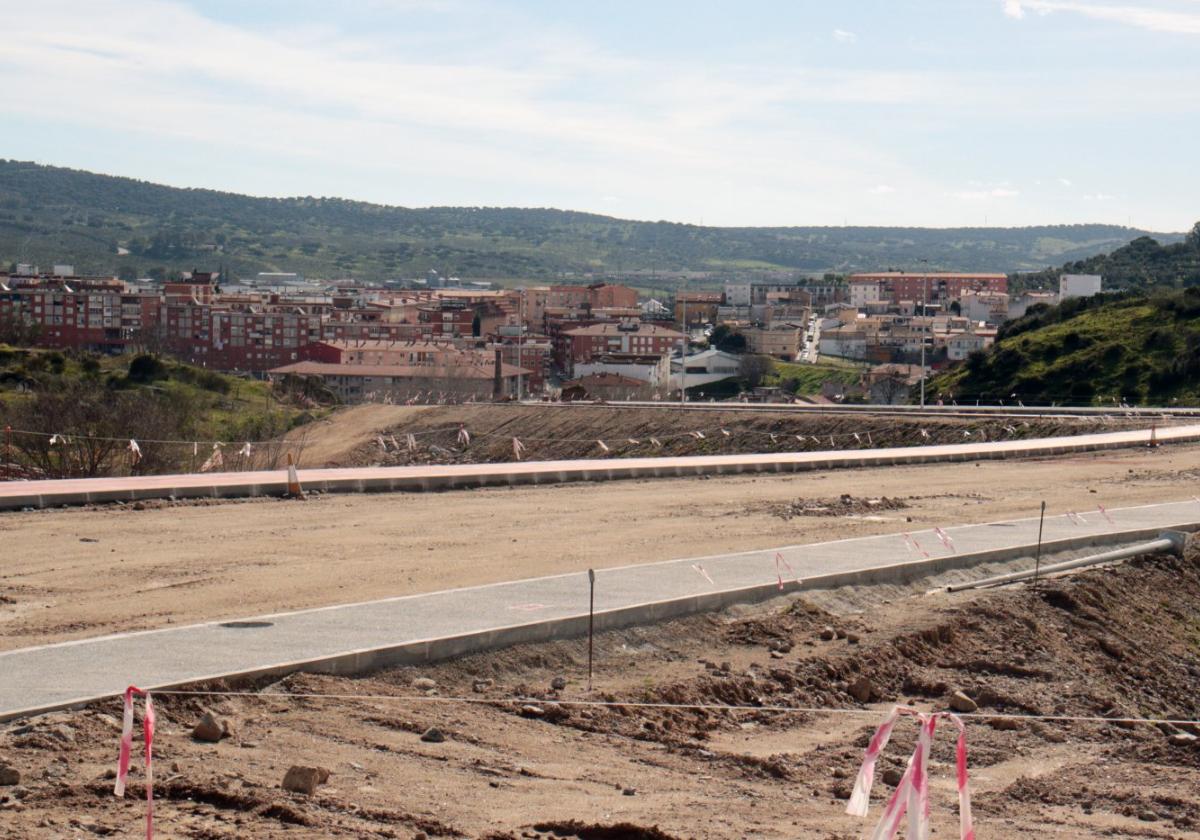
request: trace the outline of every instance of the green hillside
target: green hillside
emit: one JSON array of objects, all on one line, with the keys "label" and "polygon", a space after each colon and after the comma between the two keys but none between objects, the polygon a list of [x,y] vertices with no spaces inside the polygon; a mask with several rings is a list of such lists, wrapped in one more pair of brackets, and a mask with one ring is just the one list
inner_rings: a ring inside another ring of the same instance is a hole
[{"label": "green hillside", "polygon": [[[32,476],[89,476],[132,472],[147,473],[195,470],[211,453],[211,444],[192,445],[192,441],[225,441],[226,466],[275,466],[284,449],[281,443],[254,445],[248,457],[235,454],[245,441],[274,441],[323,410],[312,398],[322,394],[281,393],[266,382],[247,380],[148,355],[117,357],[0,345],[0,426],[14,429],[0,454],[0,475],[9,461]],[[143,455],[135,465],[127,445],[130,438],[138,440]],[[65,435],[65,443],[50,445],[50,435]]]},{"label": "green hillside", "polygon": [[[430,269],[463,277],[548,279],[591,272],[618,275],[646,289],[670,288],[674,282],[659,275],[689,271],[712,273],[698,286],[735,272],[769,269],[808,272],[841,272],[921,265],[943,269],[1009,272],[1042,268],[1117,248],[1147,232],[1109,225],[936,229],[864,227],[719,228],[661,222],[640,222],[562,210],[472,207],[412,209],[329,198],[259,198],[201,189],[177,189],[136,180],[0,159],[0,263],[69,263],[82,272],[136,275],[223,266],[236,277],[263,271],[298,271],[310,277],[379,280],[420,276]],[[1154,234],[1165,242],[1182,238],[1171,234]]]},{"label": "green hillside", "polygon": [[963,402],[1022,401],[1028,405],[1056,403],[1062,405],[1111,404],[1114,400],[1146,405],[1200,405],[1200,286],[1147,294],[1128,292],[1101,295],[1090,299],[1072,299],[1057,307],[1043,307],[1006,326],[995,346],[931,381],[932,394]]}]

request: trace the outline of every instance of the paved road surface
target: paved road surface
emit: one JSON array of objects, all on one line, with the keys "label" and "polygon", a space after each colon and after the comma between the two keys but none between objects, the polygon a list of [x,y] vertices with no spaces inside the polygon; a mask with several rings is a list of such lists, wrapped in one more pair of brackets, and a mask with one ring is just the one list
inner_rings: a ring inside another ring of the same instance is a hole
[{"label": "paved road surface", "polygon": [[[398,662],[418,662],[510,644],[578,634],[585,628],[588,597],[587,575],[582,572],[217,623],[117,635],[0,653],[0,720],[33,710],[44,710],[117,694],[128,684],[161,688],[210,678],[308,669],[347,673]],[[605,569],[597,574],[597,626],[601,628],[650,621],[777,594],[777,573],[789,590],[874,580],[904,582],[938,570],[1030,555],[1037,532],[1037,519],[946,528],[953,550],[931,531],[888,535],[777,549],[791,570],[777,563],[775,549]],[[1096,510],[1081,511],[1082,521],[1062,516],[1047,518],[1045,538],[1051,549],[1080,549],[1084,543],[1136,542],[1153,536],[1166,527],[1193,530],[1200,526],[1200,501],[1188,501],[1107,511],[1111,521]]]},{"label": "paved road surface", "polygon": [[[639,478],[796,471],[1039,456],[1146,445],[1151,430],[1132,430],[1061,437],[909,447],[781,453],[691,456],[656,458],[621,458],[501,463],[301,470],[300,476],[304,489],[330,492],[425,491],[496,485],[512,485]],[[0,510],[158,498],[237,497],[284,494],[287,479],[284,471],[265,471],[107,478],[0,482]],[[1200,425],[1180,425],[1157,430],[1157,439],[1165,443],[1200,440]]]}]

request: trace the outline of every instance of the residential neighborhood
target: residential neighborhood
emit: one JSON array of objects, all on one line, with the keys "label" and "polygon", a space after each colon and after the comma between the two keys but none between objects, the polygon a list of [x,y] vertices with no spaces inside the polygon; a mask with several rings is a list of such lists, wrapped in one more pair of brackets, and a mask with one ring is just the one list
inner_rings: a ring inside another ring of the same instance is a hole
[{"label": "residential neighborhood", "polygon": [[[617,395],[653,399],[751,397],[743,358],[754,356],[785,364],[839,364],[861,369],[859,385],[800,395],[776,388],[769,398],[893,402],[907,400],[909,387],[933,371],[991,346],[1002,323],[1024,314],[1031,306],[1100,293],[1103,281],[1096,275],[1063,275],[1058,292],[1026,291],[1010,295],[1007,274],[888,271],[817,277],[736,277],[724,281],[721,291],[682,289],[664,300],[615,281],[549,285],[502,285],[429,275],[406,283],[381,285],[314,281],[286,271],[261,274],[243,281],[200,269],[160,282],[77,275],[68,264],[43,272],[28,264],[0,274],[0,328],[27,330],[42,347],[110,353],[165,351],[205,368],[262,378],[309,377],[343,402],[508,399],[611,399]],[[717,383],[736,381],[747,387],[712,390]],[[878,383],[900,380],[904,387],[880,389]]]}]

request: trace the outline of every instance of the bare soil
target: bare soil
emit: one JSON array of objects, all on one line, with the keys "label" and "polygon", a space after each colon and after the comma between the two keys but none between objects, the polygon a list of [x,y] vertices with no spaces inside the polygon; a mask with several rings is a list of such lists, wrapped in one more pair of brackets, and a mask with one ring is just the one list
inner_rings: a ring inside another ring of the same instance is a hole
[{"label": "bare soil", "polygon": [[[1200,838],[1200,748],[1186,736],[1200,730],[1102,721],[1044,721],[1025,715],[1200,718],[1200,555],[1186,557],[1146,559],[1026,587],[894,600],[854,614],[834,614],[801,597],[597,637],[595,690],[587,691],[586,641],[574,640],[519,647],[422,669],[395,669],[359,678],[295,675],[243,697],[158,697],[159,729],[155,744],[157,836],[177,838],[375,837],[574,838],[581,840],[683,840],[687,838],[857,838],[871,825],[844,815],[845,800],[871,731],[894,703],[940,711],[954,691],[964,691],[980,708],[967,722],[977,833],[980,838]],[[0,788],[0,838],[141,837],[144,808],[138,759],[126,800],[111,796],[120,705],[105,702],[82,711],[50,715],[0,731],[0,759],[20,771],[21,785]],[[957,836],[952,735],[940,731],[931,767],[935,836]],[[293,764],[326,767],[332,775],[311,795],[284,792],[280,780]],[[880,775],[900,769],[912,747],[915,727],[902,722],[879,765]],[[228,722],[233,734],[216,744],[193,741],[189,731],[205,708]],[[872,818],[891,788],[877,778]],[[430,726],[442,730],[444,742],[421,740]],[[739,711],[695,708],[696,704],[737,705]],[[313,698],[304,694],[354,695],[355,699]],[[783,714],[761,706],[816,710]],[[436,683],[423,694],[418,677]]]},{"label": "bare soil", "polygon": [[[618,406],[481,404],[471,405],[413,407],[370,405],[339,410],[328,418],[305,426],[292,435],[303,443],[302,466],[353,466],[496,462],[515,460],[514,437],[522,443],[521,460],[537,460],[831,450],[1021,439],[1145,427],[1147,420],[1127,418],[920,418],[856,415],[812,415],[783,410],[750,412],[725,409],[631,408]],[[459,427],[467,429],[471,440],[464,444],[459,438]],[[406,437],[412,434],[417,447],[411,450]]]},{"label": "bare soil", "polygon": [[[1154,450],[1126,450],[1082,456],[1015,462],[993,461],[748,477],[668,479],[457,491],[437,494],[328,495],[297,502],[263,499],[234,502],[166,502],[0,514],[0,650],[103,634],[352,602],[557,573],[960,524],[997,521],[1033,516],[1043,498],[1052,514],[1193,498],[1193,482],[1177,478],[1200,470],[1200,446],[1180,445]],[[832,516],[785,515],[816,500],[838,500],[845,494],[866,504]],[[906,506],[886,509],[868,502],[885,497]]]}]

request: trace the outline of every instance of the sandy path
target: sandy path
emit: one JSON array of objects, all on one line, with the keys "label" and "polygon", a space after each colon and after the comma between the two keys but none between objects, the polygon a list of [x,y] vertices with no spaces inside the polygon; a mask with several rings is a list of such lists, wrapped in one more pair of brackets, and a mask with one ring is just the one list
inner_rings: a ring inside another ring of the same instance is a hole
[{"label": "sandy path", "polygon": [[[1034,515],[1042,497],[1054,513],[1190,498],[1200,466],[1200,446],[1024,462],[987,462],[772,476],[669,480],[468,491],[425,495],[322,496],[303,503],[262,500],[216,504],[176,504],[136,511],[130,508],[78,509],[0,515],[0,650],[121,631],[371,599],[546,574],[961,523],[990,521]],[[908,497],[912,507],[869,518],[801,517],[785,521],[766,509],[769,504],[842,495]]]}]

